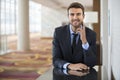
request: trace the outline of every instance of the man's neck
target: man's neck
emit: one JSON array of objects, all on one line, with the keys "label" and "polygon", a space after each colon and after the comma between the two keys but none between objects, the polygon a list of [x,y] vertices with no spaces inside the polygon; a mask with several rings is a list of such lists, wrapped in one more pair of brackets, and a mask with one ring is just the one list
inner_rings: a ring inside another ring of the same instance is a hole
[{"label": "man's neck", "polygon": [[77,27],[76,29],[73,25],[72,28],[72,30],[75,34],[77,29]]}]

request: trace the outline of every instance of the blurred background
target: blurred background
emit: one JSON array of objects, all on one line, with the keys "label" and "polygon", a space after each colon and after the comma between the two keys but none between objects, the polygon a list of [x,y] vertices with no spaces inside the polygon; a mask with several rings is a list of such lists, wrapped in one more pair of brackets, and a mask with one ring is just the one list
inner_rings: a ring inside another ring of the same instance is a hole
[{"label": "blurred background", "polygon": [[52,49],[52,41],[54,29],[59,26],[63,25],[68,24],[67,8],[71,2],[79,2],[83,4],[85,8],[85,17],[84,22],[86,26],[93,30],[97,33],[97,39],[96,44],[97,42],[98,64],[96,65],[100,65],[104,67],[102,72],[103,80],[120,80],[119,73],[120,75],[120,64],[118,64],[120,53],[119,55],[120,50],[119,48],[120,38],[117,36],[120,36],[119,32],[120,32],[119,26],[120,24],[118,19],[120,18],[119,4],[120,0],[113,0],[115,1],[109,0],[0,0],[0,78],[1,80],[12,79],[16,79],[14,80],[20,79],[24,80],[33,79],[33,80],[40,76],[52,66]]}]

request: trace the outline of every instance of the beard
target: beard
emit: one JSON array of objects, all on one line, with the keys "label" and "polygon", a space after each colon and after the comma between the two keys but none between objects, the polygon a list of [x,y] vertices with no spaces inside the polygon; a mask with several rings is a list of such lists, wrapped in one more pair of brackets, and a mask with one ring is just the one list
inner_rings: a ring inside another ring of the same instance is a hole
[{"label": "beard", "polygon": [[79,19],[73,19],[75,20],[71,20],[71,22],[70,22],[73,27],[77,29],[78,28],[79,28],[82,23]]}]

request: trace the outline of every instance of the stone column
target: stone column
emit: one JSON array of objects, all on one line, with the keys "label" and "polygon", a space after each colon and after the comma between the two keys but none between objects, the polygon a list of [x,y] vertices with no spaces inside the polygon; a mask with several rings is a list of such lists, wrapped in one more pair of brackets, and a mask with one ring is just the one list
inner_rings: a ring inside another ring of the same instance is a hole
[{"label": "stone column", "polygon": [[17,17],[18,21],[17,26],[17,32],[18,38],[17,49],[20,50],[29,50],[30,48],[30,43],[29,39],[30,41],[29,32],[29,0],[18,0],[18,16]]}]

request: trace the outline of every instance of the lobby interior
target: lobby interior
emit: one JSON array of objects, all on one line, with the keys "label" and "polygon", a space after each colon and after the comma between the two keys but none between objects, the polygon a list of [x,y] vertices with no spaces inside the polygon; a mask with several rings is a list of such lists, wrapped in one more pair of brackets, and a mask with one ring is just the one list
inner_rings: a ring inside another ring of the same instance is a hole
[{"label": "lobby interior", "polygon": [[118,11],[117,10],[119,6],[119,0],[111,1],[113,0],[59,0],[0,0],[0,80],[11,80],[15,80],[19,79],[24,80],[34,80],[36,79],[47,71],[52,65],[52,42],[54,30],[56,27],[67,24],[68,22],[67,12],[66,10],[70,3],[74,2],[75,1],[79,2],[83,4],[85,8],[85,16],[86,16],[84,21],[87,27],[91,28],[93,30],[97,33],[97,42],[96,40],[97,48],[97,61],[98,65],[104,67],[102,68],[101,77],[102,75],[101,80],[119,80],[120,78],[117,74],[120,74],[120,68],[119,70],[120,65],[118,65],[119,57],[120,53],[119,55],[118,53],[120,49],[119,48],[118,43],[120,43],[120,38],[117,37],[120,29],[119,29],[118,25],[120,25],[118,18],[120,12]]}]

